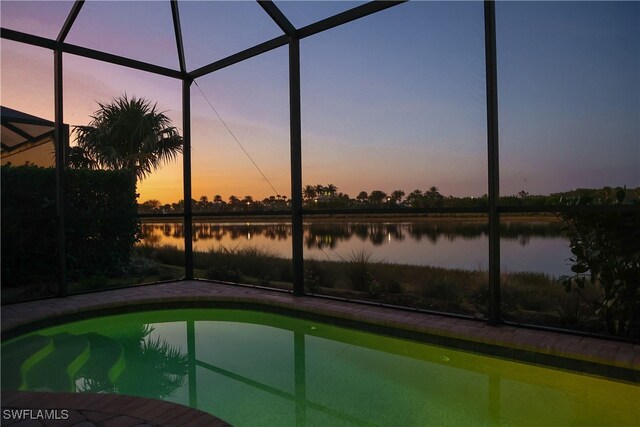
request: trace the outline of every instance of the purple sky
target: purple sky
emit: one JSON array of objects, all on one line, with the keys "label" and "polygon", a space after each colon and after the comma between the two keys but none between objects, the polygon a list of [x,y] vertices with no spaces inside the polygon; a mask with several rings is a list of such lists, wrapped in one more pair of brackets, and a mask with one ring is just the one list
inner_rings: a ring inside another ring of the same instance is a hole
[{"label": "purple sky", "polygon": [[[483,21],[483,2],[414,2],[396,7],[301,41],[303,156],[303,184],[332,183],[353,197],[361,190],[427,189],[435,184],[443,194],[479,196],[487,192],[486,127]],[[640,186],[640,2],[499,2],[496,7],[497,23],[501,180],[501,194],[558,192],[579,187]],[[200,87],[280,194],[289,194],[288,48],[284,47],[196,80]],[[86,2],[66,41],[177,69],[177,60],[169,2]],[[193,195],[266,197],[273,192],[216,117],[195,84],[192,89],[193,171]],[[85,125],[97,105],[125,93],[152,99],[181,127],[181,82],[65,54],[65,122]],[[280,31],[255,2],[182,2],[180,6],[188,69],[196,68],[279,35]],[[53,119],[53,55],[49,51],[2,40],[2,104],[43,118]],[[55,39],[72,2],[1,1],[2,26]],[[181,161],[163,168],[138,185],[142,201],[153,197],[168,203],[182,198]],[[353,2],[275,2],[298,28],[358,4]]]}]

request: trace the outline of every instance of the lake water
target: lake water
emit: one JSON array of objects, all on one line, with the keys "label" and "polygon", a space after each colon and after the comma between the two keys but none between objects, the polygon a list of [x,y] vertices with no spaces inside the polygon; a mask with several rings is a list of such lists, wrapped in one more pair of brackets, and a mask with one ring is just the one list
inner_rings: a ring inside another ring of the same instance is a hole
[{"label": "lake water", "polygon": [[[375,220],[355,222],[319,220],[304,223],[304,247],[305,259],[340,261],[349,260],[355,252],[365,251],[371,255],[374,261],[472,270],[488,270],[488,226],[485,221],[471,220],[389,221]],[[571,254],[568,240],[561,233],[561,223],[554,221],[517,221],[504,221],[501,225],[501,267],[503,272],[541,272],[555,276],[570,274],[569,258]],[[233,249],[251,246],[267,249],[283,257],[291,258],[291,224],[284,222],[226,222],[200,221],[193,224],[193,247],[195,251],[206,251],[224,248]],[[143,222],[141,244],[169,245],[184,249],[184,233],[182,221]]]},{"label": "lake water", "polygon": [[[376,261],[472,270],[488,270],[488,225],[485,220],[461,220],[395,221],[373,220],[354,222],[339,220],[316,220],[304,223],[304,247],[305,259],[331,260],[336,261],[349,260],[354,252],[367,251]],[[561,233],[561,223],[555,221],[519,220],[501,222],[501,269],[505,272],[541,272],[554,276],[571,273],[568,259],[571,255],[568,240]],[[208,251],[222,248],[231,249],[249,246],[266,248],[282,257],[291,257],[291,224],[284,222],[251,221],[233,222],[196,221],[193,228],[193,246],[195,251]],[[184,246],[184,232],[182,222],[143,222],[141,244]]]}]

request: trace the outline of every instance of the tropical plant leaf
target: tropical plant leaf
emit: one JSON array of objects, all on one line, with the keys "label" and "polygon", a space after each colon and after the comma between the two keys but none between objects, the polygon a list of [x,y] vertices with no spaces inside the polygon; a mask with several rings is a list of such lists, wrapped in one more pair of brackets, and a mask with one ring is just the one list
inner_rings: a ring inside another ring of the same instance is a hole
[{"label": "tropical plant leaf", "polygon": [[89,125],[75,127],[77,145],[71,149],[69,161],[71,166],[75,168],[104,169],[112,170],[123,169],[133,170],[139,180],[143,179],[166,163],[175,160],[182,151],[183,140],[169,118],[164,113],[157,110],[157,105],[143,98],[129,97],[126,94],[108,104],[98,103],[99,108],[93,115]]}]

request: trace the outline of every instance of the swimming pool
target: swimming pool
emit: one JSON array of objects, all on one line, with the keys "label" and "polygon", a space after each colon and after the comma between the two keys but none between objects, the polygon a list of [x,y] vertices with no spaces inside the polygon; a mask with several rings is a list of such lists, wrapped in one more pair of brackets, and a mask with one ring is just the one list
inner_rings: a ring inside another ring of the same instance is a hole
[{"label": "swimming pool", "polygon": [[209,309],[177,309],[109,316],[70,323],[42,330],[8,341],[2,345],[2,389],[108,392],[163,399],[204,410],[237,426],[276,425],[474,425],[640,425],[640,386],[524,364],[267,313],[241,310]]}]

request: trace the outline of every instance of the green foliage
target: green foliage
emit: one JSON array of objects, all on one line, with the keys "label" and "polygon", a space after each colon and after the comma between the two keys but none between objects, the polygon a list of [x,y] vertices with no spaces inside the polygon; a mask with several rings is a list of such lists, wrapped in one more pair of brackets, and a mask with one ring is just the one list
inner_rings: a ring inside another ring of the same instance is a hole
[{"label": "green foliage", "polygon": [[628,335],[634,318],[640,310],[640,211],[632,209],[613,209],[609,211],[594,211],[583,208],[593,204],[617,206],[623,207],[626,196],[625,190],[619,189],[597,198],[585,196],[570,200],[569,204],[577,209],[560,215],[566,224],[565,230],[570,240],[572,256],[571,258],[573,275],[560,277],[560,281],[568,293],[573,289],[581,290],[589,283],[596,285],[601,291],[600,296],[591,302],[596,306],[596,312],[604,322],[607,333],[619,335]]},{"label": "green foliage", "polygon": [[[121,273],[128,265],[132,246],[136,242],[139,228],[136,199],[136,177],[127,171],[94,171],[86,170],[69,170],[65,172],[65,186],[67,274],[71,278],[92,274],[111,275]],[[2,166],[2,286],[28,284],[37,274],[46,274],[55,278],[57,269],[57,217],[56,213],[55,170],[50,168]]]}]

